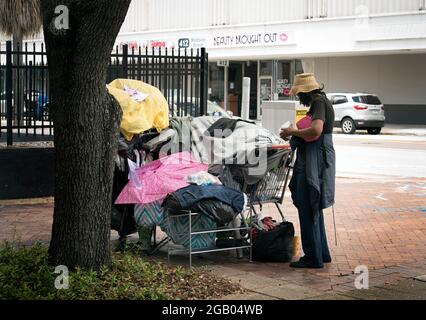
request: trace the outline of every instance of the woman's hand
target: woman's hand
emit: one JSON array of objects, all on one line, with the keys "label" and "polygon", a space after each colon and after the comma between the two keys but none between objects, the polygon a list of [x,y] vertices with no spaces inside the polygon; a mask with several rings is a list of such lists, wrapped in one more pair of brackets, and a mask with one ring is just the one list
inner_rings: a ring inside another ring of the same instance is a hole
[{"label": "woman's hand", "polygon": [[281,129],[280,136],[282,139],[287,140],[289,139],[287,138],[293,135],[295,130],[293,126],[291,125],[289,128]]},{"label": "woman's hand", "polygon": [[285,140],[288,140],[288,137],[293,136],[295,136],[301,138],[314,137],[319,136],[322,134],[324,123],[322,120],[314,120],[311,127],[304,129],[299,129],[301,130],[296,129],[292,126],[289,126],[291,127],[285,129],[281,129],[280,137]]}]

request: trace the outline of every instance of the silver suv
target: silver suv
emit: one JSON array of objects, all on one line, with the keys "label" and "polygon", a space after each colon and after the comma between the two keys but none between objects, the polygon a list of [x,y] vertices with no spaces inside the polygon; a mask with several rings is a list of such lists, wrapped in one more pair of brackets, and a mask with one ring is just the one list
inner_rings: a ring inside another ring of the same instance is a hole
[{"label": "silver suv", "polygon": [[380,134],[381,130],[384,126],[385,122],[385,117],[384,106],[380,100],[376,95],[363,93],[330,93],[326,95],[332,103],[335,111],[335,127],[340,127],[345,134],[354,134],[358,130],[367,130],[369,134],[375,135]]}]

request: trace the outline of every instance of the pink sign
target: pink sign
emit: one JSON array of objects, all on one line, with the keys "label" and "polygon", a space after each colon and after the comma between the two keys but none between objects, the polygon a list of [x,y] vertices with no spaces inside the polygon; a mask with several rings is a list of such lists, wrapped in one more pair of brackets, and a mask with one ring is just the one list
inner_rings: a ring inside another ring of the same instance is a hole
[{"label": "pink sign", "polygon": [[286,42],[288,39],[288,35],[286,33],[282,33],[280,36],[280,40],[283,42]]}]

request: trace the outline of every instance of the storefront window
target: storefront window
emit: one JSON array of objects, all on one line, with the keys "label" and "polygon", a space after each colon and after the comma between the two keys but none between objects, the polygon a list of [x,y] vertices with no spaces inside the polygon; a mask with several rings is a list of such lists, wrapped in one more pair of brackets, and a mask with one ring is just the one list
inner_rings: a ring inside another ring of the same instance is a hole
[{"label": "storefront window", "polygon": [[303,65],[301,60],[296,60],[295,63],[295,73],[296,75],[301,74],[305,73],[304,72]]},{"label": "storefront window", "polygon": [[273,65],[272,61],[261,61],[260,64],[260,76],[272,76],[272,73]]},{"label": "storefront window", "polygon": [[269,78],[261,78],[260,81],[260,100],[263,101],[270,101],[272,98],[272,79],[271,77]]},{"label": "storefront window", "polygon": [[215,102],[222,106],[224,106],[225,97],[224,80],[225,80],[224,73],[224,67],[219,67],[215,64],[210,64],[209,69],[210,67],[209,74],[209,100],[213,102]]},{"label": "storefront window", "polygon": [[291,62],[282,61],[278,61],[277,63],[276,82],[275,81],[276,88],[276,92],[278,95],[278,99],[281,100],[285,100],[289,99],[290,95],[290,92],[292,84]]}]

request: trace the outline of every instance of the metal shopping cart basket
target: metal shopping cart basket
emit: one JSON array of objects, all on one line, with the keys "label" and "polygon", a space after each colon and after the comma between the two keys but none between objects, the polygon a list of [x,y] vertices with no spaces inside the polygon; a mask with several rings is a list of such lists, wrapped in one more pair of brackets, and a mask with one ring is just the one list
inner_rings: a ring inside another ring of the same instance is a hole
[{"label": "metal shopping cart basket", "polygon": [[[251,229],[257,215],[255,205],[262,205],[266,203],[274,203],[284,221],[284,215],[280,207],[284,197],[285,190],[289,177],[292,159],[292,151],[286,147],[268,148],[264,162],[260,166],[242,165],[228,165],[222,166],[222,183],[226,186],[234,188],[246,193],[248,200],[246,213],[240,213],[232,223],[222,227],[216,226],[212,221],[196,212],[187,211],[176,215],[167,212],[168,229],[167,234],[177,242],[185,246],[181,248],[173,248],[169,246],[168,253],[168,259],[175,254],[187,254],[189,258],[189,265],[192,266],[192,255],[223,251],[236,250],[239,258],[243,257],[243,250],[249,249],[251,262],[252,258],[252,234]],[[234,239],[234,244],[221,247],[214,245],[214,241],[228,234]],[[182,226],[178,229],[173,229],[178,225]]]},{"label": "metal shopping cart basket", "polygon": [[224,179],[224,185],[231,185],[239,187],[241,191],[247,194],[248,198],[248,204],[250,208],[250,215],[256,217],[259,215],[256,207],[257,205],[262,213],[263,205],[269,203],[274,203],[283,221],[285,221],[285,217],[280,205],[281,205],[284,199],[286,189],[293,165],[293,153],[288,145],[271,147],[266,150],[266,157],[260,157],[260,162],[255,165],[230,165],[225,168],[226,175],[232,179]]}]

